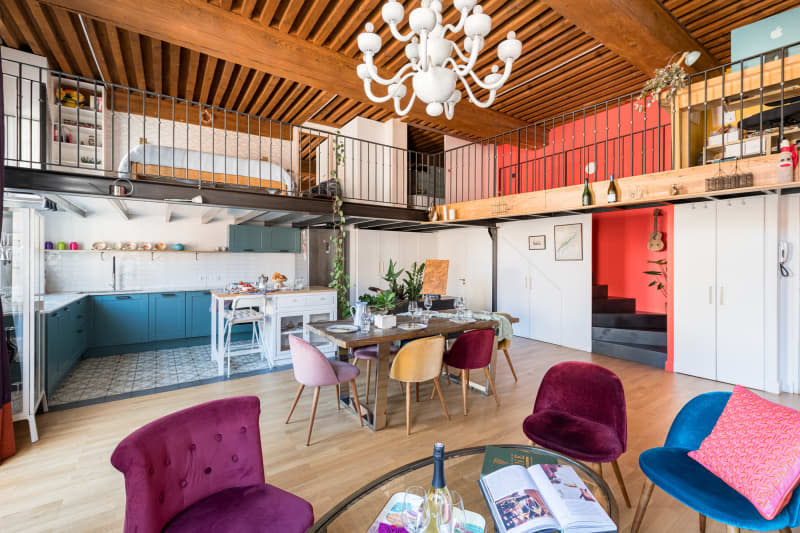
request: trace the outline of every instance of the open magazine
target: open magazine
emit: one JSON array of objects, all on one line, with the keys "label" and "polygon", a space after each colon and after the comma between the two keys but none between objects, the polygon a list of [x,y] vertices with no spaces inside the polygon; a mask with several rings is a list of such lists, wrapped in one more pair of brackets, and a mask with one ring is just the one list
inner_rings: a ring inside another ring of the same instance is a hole
[{"label": "open magazine", "polygon": [[502,533],[534,533],[557,530],[566,533],[594,533],[617,532],[616,526],[571,466],[551,464],[536,464],[528,468],[517,465],[507,466],[480,479],[479,483],[498,530]]}]

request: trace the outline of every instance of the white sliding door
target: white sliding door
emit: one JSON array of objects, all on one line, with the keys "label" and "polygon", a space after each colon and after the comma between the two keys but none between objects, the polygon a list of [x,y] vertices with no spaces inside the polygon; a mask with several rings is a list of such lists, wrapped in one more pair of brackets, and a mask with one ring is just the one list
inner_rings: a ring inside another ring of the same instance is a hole
[{"label": "white sliding door", "polygon": [[765,388],[764,360],[764,293],[765,268],[764,197],[751,197],[718,202],[717,211],[717,319],[717,380],[760,389]]},{"label": "white sliding door", "polygon": [[716,339],[716,202],[700,202],[675,206],[674,211],[674,343],[674,371],[709,379],[717,379]]},{"label": "white sliding door", "polygon": [[506,239],[500,238],[498,245],[498,310],[520,318],[520,322],[513,324],[513,329],[516,336],[531,338],[531,324],[530,293],[531,279],[528,262],[519,249],[513,245],[513,239]]}]

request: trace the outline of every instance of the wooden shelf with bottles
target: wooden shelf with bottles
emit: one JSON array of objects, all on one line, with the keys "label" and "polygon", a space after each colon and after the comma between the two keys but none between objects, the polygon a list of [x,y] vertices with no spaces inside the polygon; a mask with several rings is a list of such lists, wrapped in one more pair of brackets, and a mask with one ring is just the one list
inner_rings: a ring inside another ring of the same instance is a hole
[{"label": "wooden shelf with bottles", "polygon": [[104,135],[106,128],[106,118],[103,85],[51,74],[48,83],[49,120],[51,124],[50,163],[91,169],[102,169],[107,158]]},{"label": "wooden shelf with bottles", "polygon": [[[779,129],[760,122],[759,127],[763,128],[763,141],[760,130],[745,129],[743,133],[737,128],[742,118],[757,117],[762,113],[780,107],[781,97],[785,103],[788,99],[800,96],[800,54],[794,54],[782,60],[767,61],[741,70],[720,69],[717,76],[693,81],[676,94],[673,111],[673,169],[686,168],[692,166],[715,163],[742,155],[746,158],[775,153],[780,149]],[[791,140],[800,140],[800,129],[794,124],[784,122],[784,136]]]}]

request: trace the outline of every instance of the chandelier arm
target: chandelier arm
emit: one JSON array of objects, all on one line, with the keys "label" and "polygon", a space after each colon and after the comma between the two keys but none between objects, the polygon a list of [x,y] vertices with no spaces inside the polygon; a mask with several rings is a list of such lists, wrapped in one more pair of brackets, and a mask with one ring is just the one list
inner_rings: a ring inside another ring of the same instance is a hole
[{"label": "chandelier arm", "polygon": [[387,91],[387,96],[375,96],[371,89],[371,80],[364,80],[364,84],[365,92],[368,98],[372,101],[376,103],[384,103],[391,99],[392,95]]},{"label": "chandelier arm", "polygon": [[382,78],[379,74],[377,68],[374,64],[372,54],[365,54],[364,57],[365,65],[366,63],[371,79],[383,85],[390,85],[399,82],[405,71],[410,68],[414,68],[414,63],[409,62],[403,67],[390,79]]},{"label": "chandelier arm", "polygon": [[448,120],[452,120],[454,113],[454,109],[455,105],[446,103],[444,106],[445,115]]},{"label": "chandelier arm", "polygon": [[420,53],[419,66],[422,71],[427,71],[429,64],[427,50],[429,33],[424,30],[420,34]]},{"label": "chandelier arm", "polygon": [[504,70],[503,74],[499,80],[493,84],[487,84],[482,81],[473,71],[468,72],[478,86],[486,90],[496,90],[506,83],[511,73],[512,67],[512,61],[506,61]]},{"label": "chandelier arm", "polygon": [[469,10],[465,9],[461,11],[461,16],[459,21],[455,27],[451,24],[447,24],[443,29],[443,35],[448,31],[452,33],[457,33],[461,31],[469,14]]},{"label": "chandelier arm", "polygon": [[400,104],[400,99],[395,97],[394,102],[395,110],[398,115],[403,116],[407,115],[414,103],[416,99],[416,93],[412,92],[408,104],[405,109],[401,109]]},{"label": "chandelier arm", "polygon": [[466,63],[463,65],[459,65],[452,58],[448,58],[445,62],[449,61],[453,65],[453,69],[463,75],[465,75],[473,70],[479,55],[478,44],[474,42],[469,58],[463,56],[457,46],[453,45],[453,49],[455,49],[460,59]]},{"label": "chandelier arm", "polygon": [[479,108],[487,108],[491,106],[494,101],[496,93],[496,89],[491,90],[488,98],[486,102],[482,102],[475,96],[465,78],[461,74],[456,73],[463,85],[467,93],[469,101]]},{"label": "chandelier arm", "polygon": [[408,34],[404,36],[398,31],[396,24],[390,24],[390,29],[392,34],[395,39],[404,42],[410,41],[414,35],[414,31],[410,30]]}]

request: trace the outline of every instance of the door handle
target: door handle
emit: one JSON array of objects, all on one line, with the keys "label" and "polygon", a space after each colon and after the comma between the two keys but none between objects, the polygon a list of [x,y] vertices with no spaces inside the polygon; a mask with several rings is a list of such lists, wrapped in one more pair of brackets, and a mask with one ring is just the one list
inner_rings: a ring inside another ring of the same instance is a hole
[{"label": "door handle", "polygon": [[131,298],[131,296],[127,296],[123,295],[124,296],[116,296],[116,299],[119,300],[130,300]]},{"label": "door handle", "polygon": [[162,293],[162,297],[169,298],[175,297],[178,296],[174,293]]},{"label": "door handle", "polygon": [[713,304],[713,288],[710,284],[708,288],[708,302],[709,304]]},{"label": "door handle", "polygon": [[720,306],[724,305],[724,287],[722,286],[720,286],[719,291],[719,304]]}]

